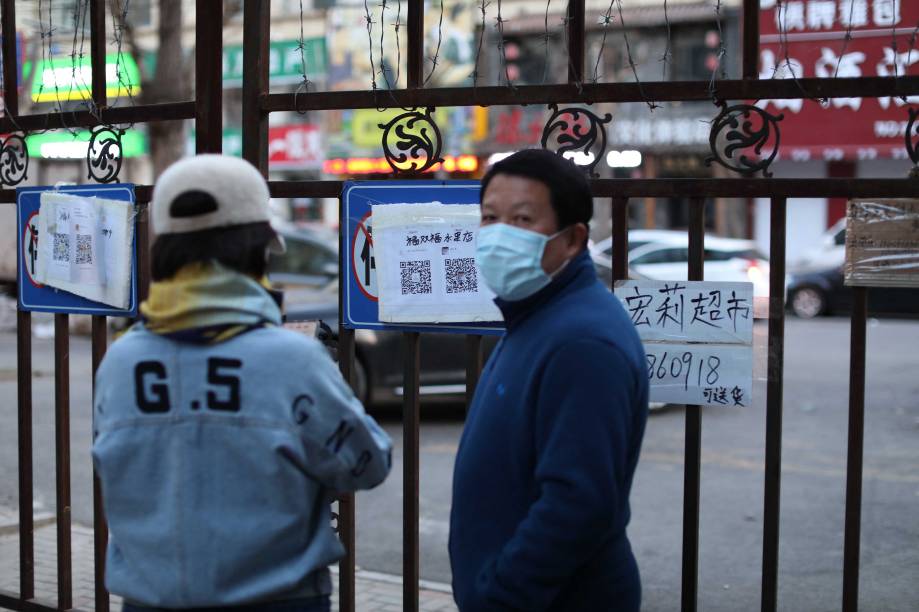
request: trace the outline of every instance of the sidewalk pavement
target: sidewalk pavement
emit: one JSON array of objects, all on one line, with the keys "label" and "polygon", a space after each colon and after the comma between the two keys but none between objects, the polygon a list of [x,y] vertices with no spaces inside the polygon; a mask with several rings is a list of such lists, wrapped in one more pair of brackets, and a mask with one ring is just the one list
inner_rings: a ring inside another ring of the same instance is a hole
[{"label": "sidewalk pavement", "polygon": [[[35,588],[37,601],[53,603],[57,601],[56,558],[56,527],[54,515],[35,513]],[[94,585],[94,553],[92,528],[74,524],[71,529],[72,559],[73,607],[83,610],[93,610],[95,606]],[[402,581],[400,576],[358,570],[356,574],[356,612],[402,612]],[[0,506],[0,590],[13,595],[19,592],[19,549],[18,514],[17,510]],[[422,581],[420,593],[420,610],[427,612],[456,612],[449,585]],[[117,612],[121,609],[121,598],[111,595],[110,609]],[[338,595],[336,591],[333,595],[333,611],[338,610]],[[337,575],[333,567],[333,582],[337,590]]]}]

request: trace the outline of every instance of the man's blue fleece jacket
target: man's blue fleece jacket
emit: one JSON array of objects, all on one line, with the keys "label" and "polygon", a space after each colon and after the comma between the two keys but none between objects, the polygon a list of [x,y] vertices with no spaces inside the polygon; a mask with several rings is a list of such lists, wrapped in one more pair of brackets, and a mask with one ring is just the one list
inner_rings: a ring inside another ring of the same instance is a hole
[{"label": "man's blue fleece jacket", "polygon": [[485,365],[466,423],[455,464],[449,545],[455,598],[462,612],[518,611],[556,611],[561,612],[638,611],[641,597],[639,573],[625,530],[630,517],[629,494],[647,418],[648,386],[643,346],[621,303],[598,281],[590,256],[583,251],[546,288],[519,302],[498,301],[508,329]]}]

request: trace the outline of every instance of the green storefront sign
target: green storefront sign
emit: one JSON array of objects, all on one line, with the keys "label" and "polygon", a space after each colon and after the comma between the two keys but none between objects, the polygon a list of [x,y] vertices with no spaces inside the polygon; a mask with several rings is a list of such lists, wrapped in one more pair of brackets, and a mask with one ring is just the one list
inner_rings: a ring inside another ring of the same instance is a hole
[{"label": "green storefront sign", "polygon": [[[269,79],[272,84],[299,83],[303,78],[299,40],[271,42],[269,50]],[[313,79],[326,74],[326,40],[322,37],[304,39],[304,60],[305,58],[307,78]],[[243,47],[239,45],[228,45],[223,51],[223,79],[225,85],[238,85],[242,84],[243,64]]]},{"label": "green storefront sign", "polygon": [[[90,57],[86,56],[75,63],[68,57],[39,61],[32,87],[31,95],[33,102],[47,102],[85,100],[91,98],[92,69]],[[106,54],[106,94],[110,100],[121,96],[135,95],[139,94],[141,78],[138,67],[131,55],[123,54],[119,57],[117,53]],[[24,69],[28,73],[28,65]]]},{"label": "green storefront sign", "polygon": [[[72,135],[66,132],[49,132],[41,134],[30,135],[26,137],[26,143],[29,156],[50,159],[85,159],[91,134],[88,130],[80,130]],[[138,157],[148,152],[148,146],[146,134],[136,130],[128,130],[122,137],[122,151],[123,157],[128,158]]]}]

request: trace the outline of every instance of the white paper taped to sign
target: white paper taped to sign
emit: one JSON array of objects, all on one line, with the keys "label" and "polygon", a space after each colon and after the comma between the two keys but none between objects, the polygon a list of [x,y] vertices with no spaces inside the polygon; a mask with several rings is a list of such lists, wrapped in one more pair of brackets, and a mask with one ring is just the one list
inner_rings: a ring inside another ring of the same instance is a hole
[{"label": "white paper taped to sign", "polygon": [[501,314],[493,301],[495,296],[485,285],[475,263],[476,236],[480,219],[479,205],[470,204],[445,204],[425,203],[372,205],[373,232],[379,299],[379,317],[381,322],[400,323],[424,323],[491,322],[503,320]]},{"label": "white paper taped to sign", "polygon": [[744,345],[728,345],[648,342],[645,347],[650,387],[650,400],[659,402],[698,405],[721,405],[746,407],[751,405],[752,395],[752,347]]},{"label": "white paper taped to sign", "polygon": [[36,281],[83,297],[119,308],[128,308],[130,299],[131,271],[132,260],[131,245],[133,240],[132,207],[123,201],[84,197],[50,191],[41,194],[38,222],[39,253],[36,263]]},{"label": "white paper taped to sign", "polygon": [[752,401],[753,284],[749,283],[690,281],[653,281],[642,280],[616,282],[615,293],[628,313],[644,344],[652,401],[698,405],[750,406]]},{"label": "white paper taped to sign", "polygon": [[752,344],[753,326],[753,283],[630,280],[615,282],[615,294],[623,304],[643,341],[696,342],[742,344]]}]

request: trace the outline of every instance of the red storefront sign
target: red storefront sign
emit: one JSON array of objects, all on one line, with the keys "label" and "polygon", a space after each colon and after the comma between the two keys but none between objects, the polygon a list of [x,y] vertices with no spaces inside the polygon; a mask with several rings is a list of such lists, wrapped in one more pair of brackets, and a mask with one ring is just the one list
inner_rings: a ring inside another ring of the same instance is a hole
[{"label": "red storefront sign", "polygon": [[[892,76],[919,75],[919,38],[915,35],[919,21],[919,0],[762,0],[760,26],[761,31],[760,78]],[[904,99],[896,98],[835,98],[822,105],[814,100],[761,100],[756,104],[773,114],[784,113],[781,124],[781,158],[798,160],[817,159],[837,160],[850,159],[907,158],[904,139],[910,104],[919,105],[919,95]],[[846,43],[846,32],[851,31],[851,39]]]},{"label": "red storefront sign", "polygon": [[324,159],[321,144],[321,132],[317,125],[301,124],[269,128],[269,139],[268,148],[269,162],[272,169],[321,169]]}]

